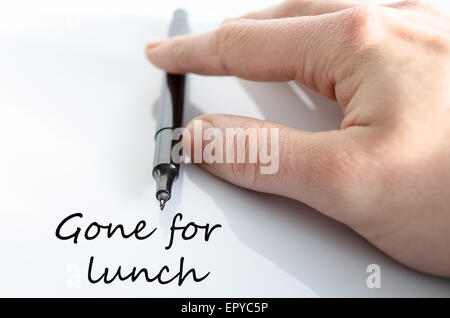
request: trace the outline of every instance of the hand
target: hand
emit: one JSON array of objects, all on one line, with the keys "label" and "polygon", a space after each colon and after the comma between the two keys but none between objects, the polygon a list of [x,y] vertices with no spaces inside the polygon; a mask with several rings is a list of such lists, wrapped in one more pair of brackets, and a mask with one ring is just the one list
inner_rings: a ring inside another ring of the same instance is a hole
[{"label": "hand", "polygon": [[204,115],[199,118],[223,130],[228,127],[280,127],[280,169],[276,175],[259,174],[258,164],[201,164],[207,171],[234,184],[259,191],[282,195],[304,202],[326,215],[346,224],[393,258],[415,269],[442,276],[450,276],[450,19],[429,6],[416,1],[406,1],[383,6],[354,0],[291,0],[271,8],[226,21],[219,29],[204,34],[183,36],[148,43],[146,51],[148,60],[172,74],[191,72],[208,75],[232,75],[256,81],[298,81],[339,102],[345,116],[340,130],[312,133],[298,130],[272,122],[228,115]]}]

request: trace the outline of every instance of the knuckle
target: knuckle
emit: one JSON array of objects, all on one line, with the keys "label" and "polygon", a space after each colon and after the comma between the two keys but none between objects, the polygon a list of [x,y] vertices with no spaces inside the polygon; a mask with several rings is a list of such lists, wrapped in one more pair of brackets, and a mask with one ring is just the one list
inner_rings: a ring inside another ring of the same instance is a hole
[{"label": "knuckle", "polygon": [[381,7],[374,5],[362,5],[343,11],[342,18],[344,26],[344,31],[352,43],[363,44],[373,42],[382,35],[383,27],[383,10]]},{"label": "knuckle", "polygon": [[226,44],[232,42],[233,38],[240,32],[241,21],[229,21],[221,26],[218,30],[218,39],[221,44]]},{"label": "knuckle", "polygon": [[277,15],[280,16],[287,17],[292,16],[296,16],[300,8],[304,6],[309,4],[311,2],[308,0],[286,0],[280,4],[277,9]]},{"label": "knuckle", "polygon": [[414,9],[420,9],[425,7],[425,4],[421,2],[423,1],[417,0],[404,0],[399,3],[399,7],[403,8]]},{"label": "knuckle", "polygon": [[172,51],[175,56],[175,60],[180,68],[188,61],[189,61],[189,55],[190,49],[189,51],[183,41],[175,41],[172,48]]},{"label": "knuckle", "polygon": [[215,46],[217,55],[224,69],[224,70],[228,70],[230,66],[230,62],[233,58],[233,52],[235,52],[235,48],[242,39],[244,32],[243,22],[238,20],[234,21],[231,21],[223,25],[217,30],[215,38]]},{"label": "knuckle", "polygon": [[448,57],[450,54],[450,36],[449,36],[445,34],[437,33],[432,33],[434,34],[430,34],[425,42],[425,49],[430,50],[436,54],[440,54],[439,53],[443,56]]},{"label": "knuckle", "polygon": [[259,176],[258,167],[256,163],[251,163],[247,162],[241,163],[231,163],[231,170],[233,179],[239,183],[250,187],[254,187],[258,182]]},{"label": "knuckle", "polygon": [[420,0],[404,0],[397,3],[390,5],[390,7],[407,10],[423,12],[426,12],[438,15],[440,14],[440,10],[435,7],[434,5],[427,3],[424,2]]},{"label": "knuckle", "polygon": [[265,127],[264,121],[256,121],[251,127],[238,129],[234,137],[235,150],[236,158],[240,158],[244,160],[236,160],[231,163],[231,172],[233,179],[244,185],[252,187],[257,187],[258,184],[261,177],[260,170],[260,164],[258,160],[258,147],[260,138],[259,129]]}]

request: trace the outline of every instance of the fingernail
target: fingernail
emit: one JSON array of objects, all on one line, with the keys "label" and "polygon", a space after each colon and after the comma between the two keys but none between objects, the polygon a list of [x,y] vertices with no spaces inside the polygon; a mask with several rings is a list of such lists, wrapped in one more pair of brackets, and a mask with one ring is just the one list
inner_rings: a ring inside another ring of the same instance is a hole
[{"label": "fingernail", "polygon": [[165,41],[167,40],[164,38],[161,39],[153,40],[149,42],[146,46],[146,50],[150,50],[158,46]]}]

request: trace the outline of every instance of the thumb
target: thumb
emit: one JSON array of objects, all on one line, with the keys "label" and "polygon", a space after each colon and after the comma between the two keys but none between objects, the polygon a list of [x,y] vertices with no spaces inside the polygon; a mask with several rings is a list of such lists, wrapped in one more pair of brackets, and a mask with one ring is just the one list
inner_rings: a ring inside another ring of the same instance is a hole
[{"label": "thumb", "polygon": [[186,126],[191,138],[184,138],[184,149],[192,150],[187,155],[192,161],[214,175],[236,185],[253,190],[280,195],[299,200],[340,221],[345,221],[345,216],[337,214],[337,208],[349,201],[355,187],[355,160],[359,147],[355,146],[355,129],[364,127],[353,127],[343,130],[311,133],[284,126],[274,122],[238,116],[215,114],[199,116]]}]

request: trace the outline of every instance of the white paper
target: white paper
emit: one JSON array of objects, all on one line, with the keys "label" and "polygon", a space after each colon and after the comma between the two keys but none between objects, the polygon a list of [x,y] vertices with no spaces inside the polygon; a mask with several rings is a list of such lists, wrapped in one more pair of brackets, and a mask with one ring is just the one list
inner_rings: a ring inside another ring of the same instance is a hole
[{"label": "white paper", "polygon": [[[241,189],[217,179],[193,166],[183,166],[180,179],[175,184],[174,197],[161,214],[154,196],[155,185],[151,173],[155,130],[154,105],[160,91],[162,73],[147,62],[143,53],[146,41],[165,35],[167,23],[137,15],[105,16],[82,14],[74,18],[61,15],[48,15],[45,19],[16,30],[2,30],[0,41],[0,253],[0,296],[30,296],[213,297],[416,296],[450,296],[450,282],[418,273],[398,264],[377,250],[344,226],[295,201]],[[339,106],[309,90],[304,91],[317,108],[312,110],[304,105],[292,89],[282,83],[256,83],[230,78],[193,76],[189,77],[190,108],[186,110],[186,120],[205,112],[231,113],[273,120],[299,128],[314,131],[338,128],[341,117]],[[86,278],[90,256],[95,256],[94,272],[99,274],[106,265],[113,270],[120,265],[127,270],[135,266],[155,271],[166,265],[176,270],[181,256],[185,258],[186,268],[194,267],[200,274],[211,273],[203,282],[195,283],[188,279],[180,288],[176,283],[165,285],[141,281],[90,284]],[[81,238],[77,244],[57,239],[55,233],[58,224],[71,213],[82,213],[84,218],[72,220],[64,230],[85,229],[90,222],[121,224],[130,230],[141,220],[145,220],[149,228],[158,227],[153,237],[144,240],[102,237],[91,242]],[[186,242],[177,236],[171,249],[166,251],[172,219],[177,211],[183,214],[183,223],[193,221],[198,224],[222,224],[206,243],[200,235]],[[368,264],[379,264],[382,270],[382,289],[369,289],[366,284]],[[194,32],[208,28],[194,23]]]}]

